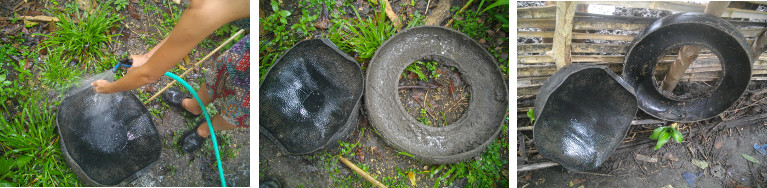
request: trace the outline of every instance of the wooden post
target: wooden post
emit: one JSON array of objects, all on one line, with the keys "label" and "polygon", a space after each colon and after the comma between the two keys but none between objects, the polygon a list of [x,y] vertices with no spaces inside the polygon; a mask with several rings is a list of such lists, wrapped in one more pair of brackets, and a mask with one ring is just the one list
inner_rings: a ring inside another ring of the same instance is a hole
[{"label": "wooden post", "polygon": [[[683,74],[693,61],[697,59],[698,54],[700,51],[700,46],[684,46],[679,49],[678,56],[671,65],[669,72],[666,75],[661,85],[662,89],[666,91],[673,91]],[[719,17],[724,11],[727,7],[730,1],[710,1],[704,10],[704,13],[712,15]]]},{"label": "wooden post", "polygon": [[557,2],[557,6],[555,24],[555,31],[553,40],[552,53],[551,55],[554,60],[556,64],[557,69],[560,69],[565,66],[571,64],[570,54],[572,37],[573,19],[576,9],[577,2],[573,2],[569,1],[563,2],[559,1],[561,2]]}]

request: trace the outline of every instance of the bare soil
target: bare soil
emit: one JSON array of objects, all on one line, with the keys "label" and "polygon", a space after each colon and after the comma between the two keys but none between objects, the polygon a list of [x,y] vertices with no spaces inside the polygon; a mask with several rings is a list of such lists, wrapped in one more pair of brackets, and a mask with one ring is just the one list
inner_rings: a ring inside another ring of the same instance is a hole
[{"label": "bare soil", "polygon": [[[419,79],[416,73],[405,70],[406,77],[401,77],[399,81],[399,98],[406,111],[415,119],[425,118],[422,123],[426,122],[430,126],[439,127],[446,126],[460,118],[463,113],[467,108],[470,99],[469,86],[463,82],[460,72],[453,67],[449,67],[437,62],[437,67],[433,74],[423,65],[419,66],[422,72],[427,78],[428,82]],[[425,109],[426,115],[420,112]]]}]

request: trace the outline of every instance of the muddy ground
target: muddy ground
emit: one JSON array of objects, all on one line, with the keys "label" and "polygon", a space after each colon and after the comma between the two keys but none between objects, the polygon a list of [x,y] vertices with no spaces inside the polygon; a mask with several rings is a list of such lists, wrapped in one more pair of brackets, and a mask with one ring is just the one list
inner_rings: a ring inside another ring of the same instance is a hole
[{"label": "muddy ground", "polygon": [[[176,142],[182,133],[197,125],[191,125],[201,121],[202,116],[195,117],[179,109],[169,107],[158,98],[145,106],[153,113],[153,118],[162,142],[162,151],[160,159],[146,173],[129,184],[129,186],[161,186],[165,187],[192,186],[220,186],[220,182],[213,152],[212,145],[209,141],[202,150],[191,154],[181,152],[177,147]],[[111,38],[115,41],[110,43],[104,52],[121,57],[126,57],[130,54],[142,54],[146,52],[158,42],[162,40],[165,35],[158,27],[163,21],[162,13],[174,14],[188,6],[189,0],[184,0],[179,4],[175,4],[169,1],[153,0],[129,0],[126,8],[116,13],[122,15],[125,19],[117,23],[118,27],[112,30],[113,34],[122,35]],[[246,128],[239,128],[234,130],[224,131],[217,133],[226,182],[228,186],[250,186],[250,167],[249,160],[250,144],[249,135],[250,131]],[[12,12],[16,11],[20,15],[34,16],[38,15],[53,16],[45,12],[46,7],[56,7],[48,2],[13,0],[1,2],[3,16],[13,16]],[[20,22],[16,23],[4,22],[2,32],[17,32],[47,34],[54,28],[51,23],[45,23],[32,27],[26,27]],[[196,62],[229,37],[210,36],[213,45],[200,45],[189,54],[191,63],[180,63],[185,67],[190,67]],[[131,91],[144,101],[173,80],[164,76],[159,82]],[[197,69],[184,78],[195,87],[199,87],[202,82],[202,72]],[[44,38],[40,36],[28,35],[26,47],[33,48]],[[57,100],[63,99],[52,89],[47,89],[48,96]],[[212,63],[204,63],[201,69],[212,69]],[[71,1],[59,1],[59,9],[63,10],[64,5]],[[215,54],[208,62],[212,62],[223,50]],[[41,70],[32,68],[34,75],[39,75]],[[86,78],[95,73],[89,72],[80,77]],[[175,68],[173,72],[179,74],[184,71]],[[144,10],[144,7],[153,7],[152,10]],[[185,89],[177,83],[174,87]],[[108,63],[112,66],[117,62],[100,62]],[[124,74],[124,70],[117,73]]]}]

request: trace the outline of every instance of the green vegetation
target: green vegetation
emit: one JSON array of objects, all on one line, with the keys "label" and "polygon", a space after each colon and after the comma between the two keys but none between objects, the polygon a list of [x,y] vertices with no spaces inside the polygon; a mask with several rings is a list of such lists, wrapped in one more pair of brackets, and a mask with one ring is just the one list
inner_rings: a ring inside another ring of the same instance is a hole
[{"label": "green vegetation", "polygon": [[[379,12],[374,19],[369,18],[365,19],[361,18],[354,7],[350,7],[355,11],[358,19],[356,24],[350,24],[346,27],[355,35],[348,40],[349,44],[353,47],[353,51],[356,52],[358,57],[362,59],[367,59],[372,57],[379,46],[395,33],[396,29],[390,23],[386,22],[386,18],[384,12]],[[381,4],[381,10],[384,10],[384,4]]]},{"label": "green vegetation", "polygon": [[[112,37],[120,35],[118,34],[108,34],[112,28],[116,27],[115,23],[125,18],[117,14],[112,14],[113,10],[112,6],[99,6],[90,13],[87,11],[79,11],[77,3],[73,2],[67,3],[65,11],[61,11],[54,9],[50,13],[55,15],[60,21],[56,23],[57,29],[49,34],[41,34],[48,39],[42,42],[42,46],[51,49],[56,48],[63,49],[64,57],[77,59],[81,62],[85,62],[88,67],[96,65],[102,68],[109,66],[100,65],[103,63],[109,63],[104,58],[109,54],[102,52],[108,42],[113,42]],[[74,13],[74,17],[70,16],[70,13]],[[111,2],[104,3],[109,5]]]},{"label": "green vegetation", "polygon": [[657,140],[657,143],[653,150],[657,150],[659,149],[672,138],[678,143],[680,143],[683,141],[683,137],[682,133],[678,130],[678,124],[674,122],[671,126],[667,126],[656,128],[653,132],[649,138],[652,140]]},{"label": "green vegetation", "polygon": [[527,111],[527,116],[530,120],[530,123],[533,124],[535,119],[534,114],[534,110],[535,109],[531,108]]},{"label": "green vegetation", "polygon": [[264,18],[260,18],[260,22],[263,26],[265,32],[261,35],[272,35],[271,40],[261,38],[259,41],[259,80],[263,80],[264,76],[270,67],[275,63],[282,53],[294,45],[294,38],[289,35],[286,29],[288,23],[287,18],[292,14],[288,11],[279,9],[281,3],[276,0],[271,0],[271,8],[274,13]]}]

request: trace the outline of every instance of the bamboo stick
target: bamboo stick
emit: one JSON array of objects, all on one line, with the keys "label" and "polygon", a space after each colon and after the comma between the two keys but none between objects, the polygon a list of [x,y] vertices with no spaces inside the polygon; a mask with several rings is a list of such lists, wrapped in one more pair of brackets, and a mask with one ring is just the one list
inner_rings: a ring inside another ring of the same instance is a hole
[{"label": "bamboo stick", "polygon": [[364,178],[371,183],[380,188],[386,188],[386,186],[381,183],[367,173],[362,170],[358,167],[343,157],[342,156],[338,156],[339,160],[354,171],[356,173]]}]

